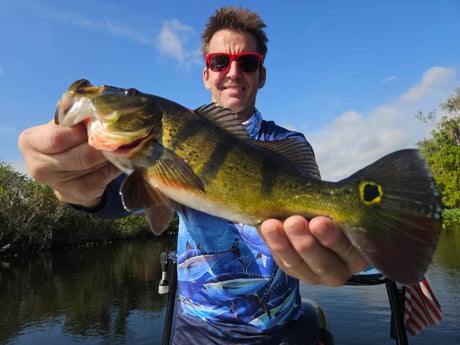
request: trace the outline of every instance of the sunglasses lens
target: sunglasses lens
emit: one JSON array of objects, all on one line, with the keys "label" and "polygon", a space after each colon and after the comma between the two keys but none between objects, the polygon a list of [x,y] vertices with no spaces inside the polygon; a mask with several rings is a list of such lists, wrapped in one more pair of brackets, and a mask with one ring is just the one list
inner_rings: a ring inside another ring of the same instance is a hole
[{"label": "sunglasses lens", "polygon": [[228,66],[230,61],[230,56],[229,56],[225,54],[215,54],[210,58],[209,67],[210,67],[212,71],[221,71],[225,70]]},{"label": "sunglasses lens", "polygon": [[238,61],[240,65],[245,72],[253,72],[257,70],[259,66],[259,58],[257,55],[249,54],[245,54],[247,55],[243,55],[238,58]]},{"label": "sunglasses lens", "polygon": [[214,54],[210,54],[206,57],[208,66],[212,71],[217,72],[228,71],[230,63],[234,60],[236,60],[244,72],[253,72],[257,70],[260,66],[261,62],[261,56],[257,54],[253,53],[232,54],[220,53],[216,53]]}]

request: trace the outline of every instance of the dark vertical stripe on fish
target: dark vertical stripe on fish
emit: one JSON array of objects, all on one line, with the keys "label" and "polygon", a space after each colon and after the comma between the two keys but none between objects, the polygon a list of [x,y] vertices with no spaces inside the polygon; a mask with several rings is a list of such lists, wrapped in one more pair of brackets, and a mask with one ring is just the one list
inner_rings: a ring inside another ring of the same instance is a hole
[{"label": "dark vertical stripe on fish", "polygon": [[273,161],[265,157],[263,161],[261,174],[262,178],[262,180],[261,191],[262,195],[270,195],[272,192],[275,186],[277,179],[278,173],[278,169],[274,168]]},{"label": "dark vertical stripe on fish", "polygon": [[228,144],[222,141],[219,141],[214,148],[209,158],[203,166],[200,175],[210,181],[216,177],[219,170],[223,165],[228,155],[231,151]]},{"label": "dark vertical stripe on fish", "polygon": [[195,126],[183,126],[173,135],[170,136],[175,139],[174,140],[174,146],[170,148],[174,150],[175,150],[179,144],[180,145],[181,145],[189,139],[194,137],[200,130],[203,127],[201,127],[197,125]]}]

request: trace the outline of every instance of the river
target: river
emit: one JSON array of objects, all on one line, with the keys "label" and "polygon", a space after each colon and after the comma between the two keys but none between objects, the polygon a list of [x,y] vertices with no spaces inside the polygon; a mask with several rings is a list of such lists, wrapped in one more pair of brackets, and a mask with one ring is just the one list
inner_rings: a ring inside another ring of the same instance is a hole
[{"label": "river", "polygon": [[[165,239],[161,241],[148,240],[79,247],[41,255],[32,259],[18,258],[0,261],[0,345],[69,345],[73,344],[88,345],[151,345],[160,344],[165,313],[166,297],[158,294],[158,284],[161,277],[159,258],[162,251],[174,248],[174,241]],[[385,285],[367,286],[348,286],[332,288],[302,284],[302,295],[319,303],[324,308],[336,345],[361,344],[396,344],[389,336],[390,322],[390,310]],[[460,344],[460,228],[455,231],[444,231],[427,276],[437,297],[444,310],[444,320],[440,325],[428,328],[415,337],[409,336],[409,344],[419,345],[438,344]]]}]

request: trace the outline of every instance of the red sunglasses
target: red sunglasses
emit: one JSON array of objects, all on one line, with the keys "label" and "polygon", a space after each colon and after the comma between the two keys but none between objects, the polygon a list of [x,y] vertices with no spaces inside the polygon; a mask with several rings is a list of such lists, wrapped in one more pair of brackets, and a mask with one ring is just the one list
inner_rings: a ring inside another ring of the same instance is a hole
[{"label": "red sunglasses", "polygon": [[242,70],[247,73],[254,72],[261,66],[263,59],[263,55],[258,53],[250,52],[244,52],[239,54],[219,53],[210,53],[205,56],[206,66],[215,72],[227,72],[230,68],[232,61],[237,61]]}]

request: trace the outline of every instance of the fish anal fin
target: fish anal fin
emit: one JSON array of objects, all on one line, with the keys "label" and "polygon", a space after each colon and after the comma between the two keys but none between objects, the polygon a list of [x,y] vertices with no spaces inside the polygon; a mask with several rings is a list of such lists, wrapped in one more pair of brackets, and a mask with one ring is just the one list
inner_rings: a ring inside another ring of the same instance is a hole
[{"label": "fish anal fin", "polygon": [[152,187],[145,181],[145,169],[136,169],[129,175],[125,179],[122,183],[120,189],[120,193],[123,205],[126,210],[131,211],[135,211],[139,209],[145,209],[150,207],[156,203],[157,196],[154,191],[150,191]]},{"label": "fish anal fin", "polygon": [[120,193],[124,208],[129,211],[133,211],[143,209],[151,229],[155,235],[159,235],[166,229],[172,218],[175,210],[173,202],[157,189],[153,187],[145,181],[145,169],[137,169],[124,180],[120,189]]},{"label": "fish anal fin", "polygon": [[156,205],[144,210],[147,219],[151,229],[154,234],[158,236],[162,234],[167,228],[173,217],[174,213],[174,208],[167,204],[162,205]]}]

